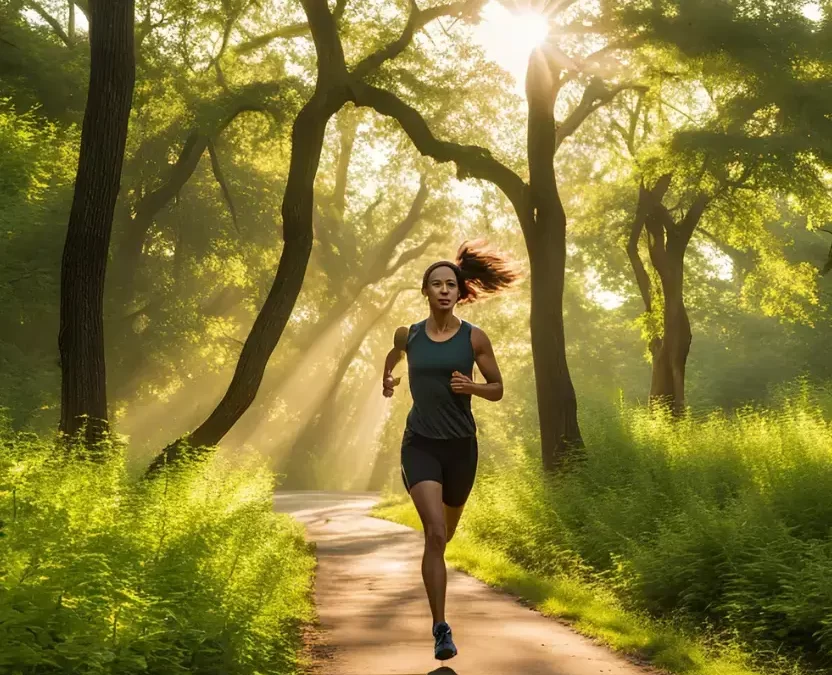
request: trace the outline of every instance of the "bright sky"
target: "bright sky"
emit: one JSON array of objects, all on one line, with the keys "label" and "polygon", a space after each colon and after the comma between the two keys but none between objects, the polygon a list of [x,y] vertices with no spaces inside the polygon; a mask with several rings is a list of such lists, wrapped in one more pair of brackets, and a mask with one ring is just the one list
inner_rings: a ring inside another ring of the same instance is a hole
[{"label": "bright sky", "polygon": [[525,77],[529,56],[533,48],[544,40],[548,32],[547,20],[543,15],[529,11],[511,12],[500,2],[493,0],[481,10],[482,22],[474,27],[474,38],[485,50],[489,57],[514,76],[519,94],[525,96]]},{"label": "bright sky", "polygon": [[809,19],[813,21],[820,22],[823,18],[823,10],[819,3],[812,2],[804,6],[802,10],[803,14]]}]

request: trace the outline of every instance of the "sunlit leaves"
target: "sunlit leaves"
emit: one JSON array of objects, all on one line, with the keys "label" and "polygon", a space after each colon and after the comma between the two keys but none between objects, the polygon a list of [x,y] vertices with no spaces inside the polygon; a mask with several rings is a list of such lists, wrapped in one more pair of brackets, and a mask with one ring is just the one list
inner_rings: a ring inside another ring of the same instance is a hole
[{"label": "sunlit leaves", "polygon": [[309,579],[314,563],[297,524],[272,512],[273,477],[252,464],[231,466],[216,460],[149,483],[129,480],[120,451],[111,448],[112,457],[100,465],[76,460],[57,462],[55,448],[28,438],[5,435],[0,449],[0,520],[5,534],[0,552],[0,635],[4,648],[0,656],[0,668],[7,670],[83,670],[90,673],[144,673],[154,669],[170,673],[229,673],[249,675],[259,672],[294,672],[298,622],[310,619]]},{"label": "sunlit leaves", "polygon": [[813,307],[818,306],[817,282],[817,268],[809,263],[790,264],[786,260],[763,256],[758,268],[750,273],[743,288],[742,299],[745,306],[751,309],[760,309],[768,316],[780,317],[791,322],[813,323]]}]

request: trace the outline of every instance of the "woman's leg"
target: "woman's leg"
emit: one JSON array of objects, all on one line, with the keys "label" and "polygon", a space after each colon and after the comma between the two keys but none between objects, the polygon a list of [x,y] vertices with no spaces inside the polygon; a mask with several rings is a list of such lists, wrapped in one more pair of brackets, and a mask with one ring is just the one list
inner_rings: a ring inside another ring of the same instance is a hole
[{"label": "woman's leg", "polygon": [[444,510],[446,529],[446,537],[448,543],[452,540],[463,512],[465,506],[453,507],[444,504]]},{"label": "woman's leg", "polygon": [[451,452],[447,453],[443,468],[443,496],[447,541],[451,541],[455,533],[466,503],[473,487],[477,471],[478,459],[478,446],[476,437],[469,439],[463,439],[456,443]]},{"label": "woman's leg", "polygon": [[411,487],[410,494],[422,522],[425,536],[425,547],[422,562],[422,574],[433,618],[434,625],[445,621],[445,602],[447,578],[444,555],[447,538],[447,532],[442,500],[442,484],[436,481],[424,480]]}]

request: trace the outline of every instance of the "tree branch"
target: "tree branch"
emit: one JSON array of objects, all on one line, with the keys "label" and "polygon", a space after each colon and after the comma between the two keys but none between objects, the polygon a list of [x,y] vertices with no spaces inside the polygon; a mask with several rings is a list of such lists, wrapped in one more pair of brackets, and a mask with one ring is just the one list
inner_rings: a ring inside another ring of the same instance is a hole
[{"label": "tree branch", "polygon": [[[628,241],[627,250],[645,307],[645,312],[650,312],[652,307],[651,290],[649,278],[638,251],[640,236],[651,214],[661,203],[671,183],[672,175],[668,173],[659,178],[653,188],[648,190],[642,181],[639,188],[639,197],[635,216]],[[658,237],[663,243],[663,236],[659,237],[657,230],[651,234],[648,230],[648,235],[655,239]],[[654,254],[651,249],[651,260]]]},{"label": "tree branch", "polygon": [[76,24],[75,5],[73,0],[68,0],[68,27],[67,32],[70,42],[74,45],[76,37]]},{"label": "tree branch", "polygon": [[366,225],[369,231],[374,232],[373,213],[383,201],[383,194],[379,193],[376,198],[366,209],[360,218]]},{"label": "tree branch", "polygon": [[309,24],[305,22],[300,22],[291,25],[278,28],[263,35],[253,38],[234,47],[234,51],[238,54],[245,54],[265,46],[276,39],[283,38],[289,39],[309,35]]},{"label": "tree branch", "polygon": [[666,209],[662,204],[657,207],[650,210],[645,221],[645,226],[648,233],[648,248],[652,265],[663,278],[667,270],[667,252],[665,238],[667,219],[672,223],[672,219]]},{"label": "tree branch", "polygon": [[388,266],[389,261],[396,249],[411,233],[421,218],[423,209],[428,196],[426,177],[423,173],[420,182],[420,187],[412,203],[408,213],[387,235],[375,249],[373,255],[373,261],[369,266],[360,285],[362,287],[375,283],[381,279],[389,277],[396,269],[391,270]]},{"label": "tree branch", "polygon": [[[330,11],[326,0],[301,0],[310,28],[317,56],[317,80],[313,99],[317,99],[316,107],[321,108],[320,112],[326,112],[330,117],[338,112],[343,105],[342,95],[348,96],[347,86],[349,79],[344,54],[335,19]],[[323,92],[330,92],[325,96]],[[340,90],[336,95],[336,89]]]},{"label": "tree branch", "polygon": [[620,93],[626,90],[634,90],[642,92],[646,92],[648,88],[644,86],[630,83],[608,88],[600,78],[593,78],[589,85],[585,88],[581,101],[557,129],[556,142],[556,149],[567,138],[576,132],[583,122],[593,113],[603,106],[609,103]]},{"label": "tree branch", "polygon": [[213,174],[219,185],[230,212],[235,229],[240,234],[240,230],[237,218],[237,214],[228,185],[221,168],[215,146],[213,141],[209,140],[207,147],[210,155]]},{"label": "tree branch", "polygon": [[79,8],[86,18],[89,20],[90,13],[89,6],[89,0],[74,0],[73,4],[78,8]]},{"label": "tree branch", "polygon": [[386,276],[388,262],[396,249],[408,236],[420,220],[429,193],[426,176],[423,174],[420,179],[420,186],[407,214],[388,234],[376,248],[373,261],[368,270],[366,284],[372,283]]},{"label": "tree branch", "polygon": [[441,242],[442,237],[436,233],[432,233],[427,239],[418,246],[403,252],[393,264],[385,269],[384,273],[382,278],[388,278],[394,274],[400,269],[408,263],[421,257],[432,244]]},{"label": "tree branch", "polygon": [[49,25],[60,40],[68,47],[72,47],[73,43],[57,19],[56,19],[45,9],[41,3],[36,0],[26,0],[26,3]]},{"label": "tree branch", "polygon": [[431,157],[439,163],[454,162],[457,167],[457,177],[461,180],[470,177],[488,181],[496,185],[512,203],[522,227],[526,229],[531,223],[533,218],[528,186],[517,174],[494,158],[488,150],[478,146],[458,144],[437,139],[419,112],[393,94],[378,88],[362,83],[354,83],[353,90],[356,105],[373,108],[378,113],[396,120],[422,155]]},{"label": "tree branch", "polygon": [[168,178],[164,183],[154,190],[145,194],[136,206],[136,213],[133,220],[137,222],[150,219],[169,201],[179,192],[193,173],[210,141],[208,136],[197,131],[192,131],[186,140],[175,164],[171,169]]},{"label": "tree branch", "polygon": [[338,119],[338,128],[340,132],[340,144],[336,172],[336,181],[332,201],[334,207],[342,218],[345,210],[346,192],[348,175],[358,122],[357,116],[348,112]]},{"label": "tree branch", "polygon": [[650,280],[639,254],[639,242],[650,208],[650,198],[642,180],[639,190],[639,197],[635,217],[632,224],[628,243],[626,248],[647,313],[651,312],[652,306]]},{"label": "tree branch", "polygon": [[485,0],[465,0],[444,5],[438,5],[424,10],[420,10],[415,0],[410,0],[410,13],[404,29],[399,38],[366,57],[356,65],[352,72],[356,77],[361,78],[378,69],[383,63],[394,58],[403,52],[410,44],[416,32],[432,21],[443,16],[460,16],[477,14],[481,8],[485,4]]},{"label": "tree branch", "polygon": [[687,246],[694,232],[711,200],[709,196],[703,192],[700,192],[689,209],[679,225],[678,232],[678,242],[684,251]]},{"label": "tree branch", "polygon": [[[308,22],[299,22],[291,25],[278,28],[237,45],[234,49],[235,53],[240,54],[245,54],[260,48],[266,46],[273,41],[280,38],[290,39],[305,36],[310,33],[310,28]],[[340,21],[346,6],[346,0],[337,0],[333,15],[336,22]]]}]

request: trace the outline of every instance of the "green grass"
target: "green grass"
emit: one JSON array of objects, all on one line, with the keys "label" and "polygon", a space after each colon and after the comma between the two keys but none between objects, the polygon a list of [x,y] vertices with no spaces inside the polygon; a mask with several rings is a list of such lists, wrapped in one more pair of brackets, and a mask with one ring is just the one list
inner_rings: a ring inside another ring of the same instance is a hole
[{"label": "green grass", "polygon": [[5,435],[0,441],[0,672],[19,675],[61,673],[185,673],[242,675],[294,673],[300,671],[301,630],[313,617],[311,586],[315,560],[298,523],[272,511],[273,475],[254,465],[238,466],[216,459],[194,464],[151,481],[133,481],[127,476],[122,454],[113,448],[103,464],[70,459],[62,448],[35,438]]},{"label": "green grass", "polygon": [[[532,602],[542,612],[569,621],[578,630],[624,652],[645,658],[674,673],[827,672],[832,660],[832,476],[832,426],[804,400],[773,411],[745,411],[732,417],[719,416],[675,422],[637,410],[621,410],[619,415],[584,421],[587,460],[554,481],[542,477],[533,448],[525,455],[505,453],[480,475],[456,537],[448,549],[449,562],[490,584],[510,591]],[[376,514],[412,526],[419,526],[411,506],[390,502],[380,506]]]},{"label": "green grass", "polygon": [[[650,661],[655,666],[670,672],[688,675],[753,675],[760,672],[751,666],[748,659],[738,652],[728,654],[728,647],[722,646],[722,655],[693,637],[660,622],[624,609],[611,593],[573,577],[548,578],[525,570],[498,551],[475,541],[461,530],[449,545],[446,554],[448,563],[493,587],[504,590],[531,604],[544,615],[558,618],[570,624],[575,630],[627,655]],[[410,503],[392,503],[388,500],[373,511],[375,516],[421,530],[418,514]]]}]

